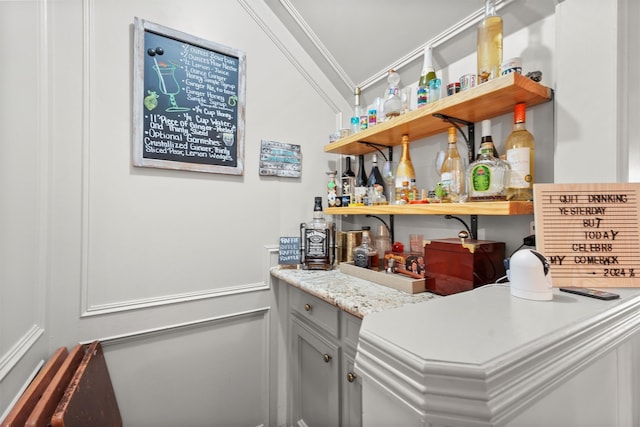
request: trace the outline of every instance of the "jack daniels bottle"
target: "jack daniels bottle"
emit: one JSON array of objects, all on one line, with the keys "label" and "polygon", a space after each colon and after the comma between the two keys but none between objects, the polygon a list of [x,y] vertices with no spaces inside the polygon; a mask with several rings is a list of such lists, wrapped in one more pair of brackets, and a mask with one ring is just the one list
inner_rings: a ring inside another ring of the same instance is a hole
[{"label": "jack daniels bottle", "polygon": [[300,224],[301,258],[302,269],[310,270],[332,270],[335,259],[335,232],[334,223],[325,221],[322,205],[322,197],[315,197],[313,217],[312,222]]}]

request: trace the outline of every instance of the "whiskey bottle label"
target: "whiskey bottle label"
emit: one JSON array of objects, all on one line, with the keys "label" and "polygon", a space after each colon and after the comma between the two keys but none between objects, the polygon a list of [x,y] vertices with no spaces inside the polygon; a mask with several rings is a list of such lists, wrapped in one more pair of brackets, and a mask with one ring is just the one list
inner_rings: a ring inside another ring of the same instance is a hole
[{"label": "whiskey bottle label", "polygon": [[359,267],[366,268],[368,267],[368,257],[366,251],[361,251],[363,252],[356,252],[354,255],[354,264]]},{"label": "whiskey bottle label", "polygon": [[305,236],[306,244],[307,257],[318,258],[323,258],[328,256],[327,246],[326,243],[327,237],[326,230],[306,230]]}]

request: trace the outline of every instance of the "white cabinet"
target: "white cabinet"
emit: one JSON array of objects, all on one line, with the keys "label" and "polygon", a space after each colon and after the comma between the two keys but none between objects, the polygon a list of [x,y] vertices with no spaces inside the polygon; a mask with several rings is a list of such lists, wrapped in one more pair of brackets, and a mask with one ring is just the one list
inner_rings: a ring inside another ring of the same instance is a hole
[{"label": "white cabinet", "polygon": [[291,425],[313,427],[362,426],[362,405],[361,382],[354,372],[354,364],[355,354],[361,320],[318,298],[288,285],[289,299],[289,337],[291,386],[289,390],[289,416]]}]

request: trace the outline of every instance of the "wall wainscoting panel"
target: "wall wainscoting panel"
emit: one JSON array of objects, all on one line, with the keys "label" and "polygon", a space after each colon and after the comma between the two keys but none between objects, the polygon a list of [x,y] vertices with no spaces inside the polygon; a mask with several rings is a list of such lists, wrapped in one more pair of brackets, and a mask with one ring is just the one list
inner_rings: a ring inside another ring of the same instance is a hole
[{"label": "wall wainscoting panel", "polygon": [[101,340],[104,348],[109,370],[125,425],[269,425],[269,406],[270,396],[269,373],[271,345],[270,340],[270,308],[261,308],[244,312],[227,314],[182,324],[172,325],[151,330],[139,331],[116,337],[107,337]]},{"label": "wall wainscoting panel", "polygon": [[0,383],[5,377],[35,344],[40,336],[44,333],[44,329],[38,325],[34,325],[17,341],[16,341],[12,347],[0,357]]},{"label": "wall wainscoting panel", "polygon": [[83,312],[81,317],[85,317],[110,314],[132,310],[136,310],[160,306],[201,300],[242,294],[267,290],[269,289],[268,283],[261,282],[257,283],[226,287],[225,288],[171,295],[158,296],[137,300],[120,301],[115,303],[94,305],[89,307]]}]

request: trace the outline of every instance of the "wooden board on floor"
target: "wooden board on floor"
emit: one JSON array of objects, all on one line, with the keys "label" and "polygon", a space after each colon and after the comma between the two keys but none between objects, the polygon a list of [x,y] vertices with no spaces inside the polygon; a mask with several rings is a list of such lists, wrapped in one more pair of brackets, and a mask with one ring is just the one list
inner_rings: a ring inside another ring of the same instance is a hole
[{"label": "wooden board on floor", "polygon": [[111,427],[122,426],[122,420],[101,345],[99,341],[95,341],[88,346],[85,354],[59,404],[52,417],[51,422],[52,427],[100,426]]},{"label": "wooden board on floor", "polygon": [[45,390],[41,398],[35,406],[25,425],[27,427],[36,427],[47,426],[62,396],[84,355],[84,349],[79,343],[71,350]]},{"label": "wooden board on floor", "polygon": [[48,360],[21,396],[0,425],[0,427],[23,427],[36,405],[40,400],[48,386],[68,355],[68,351],[66,347],[60,347]]}]

